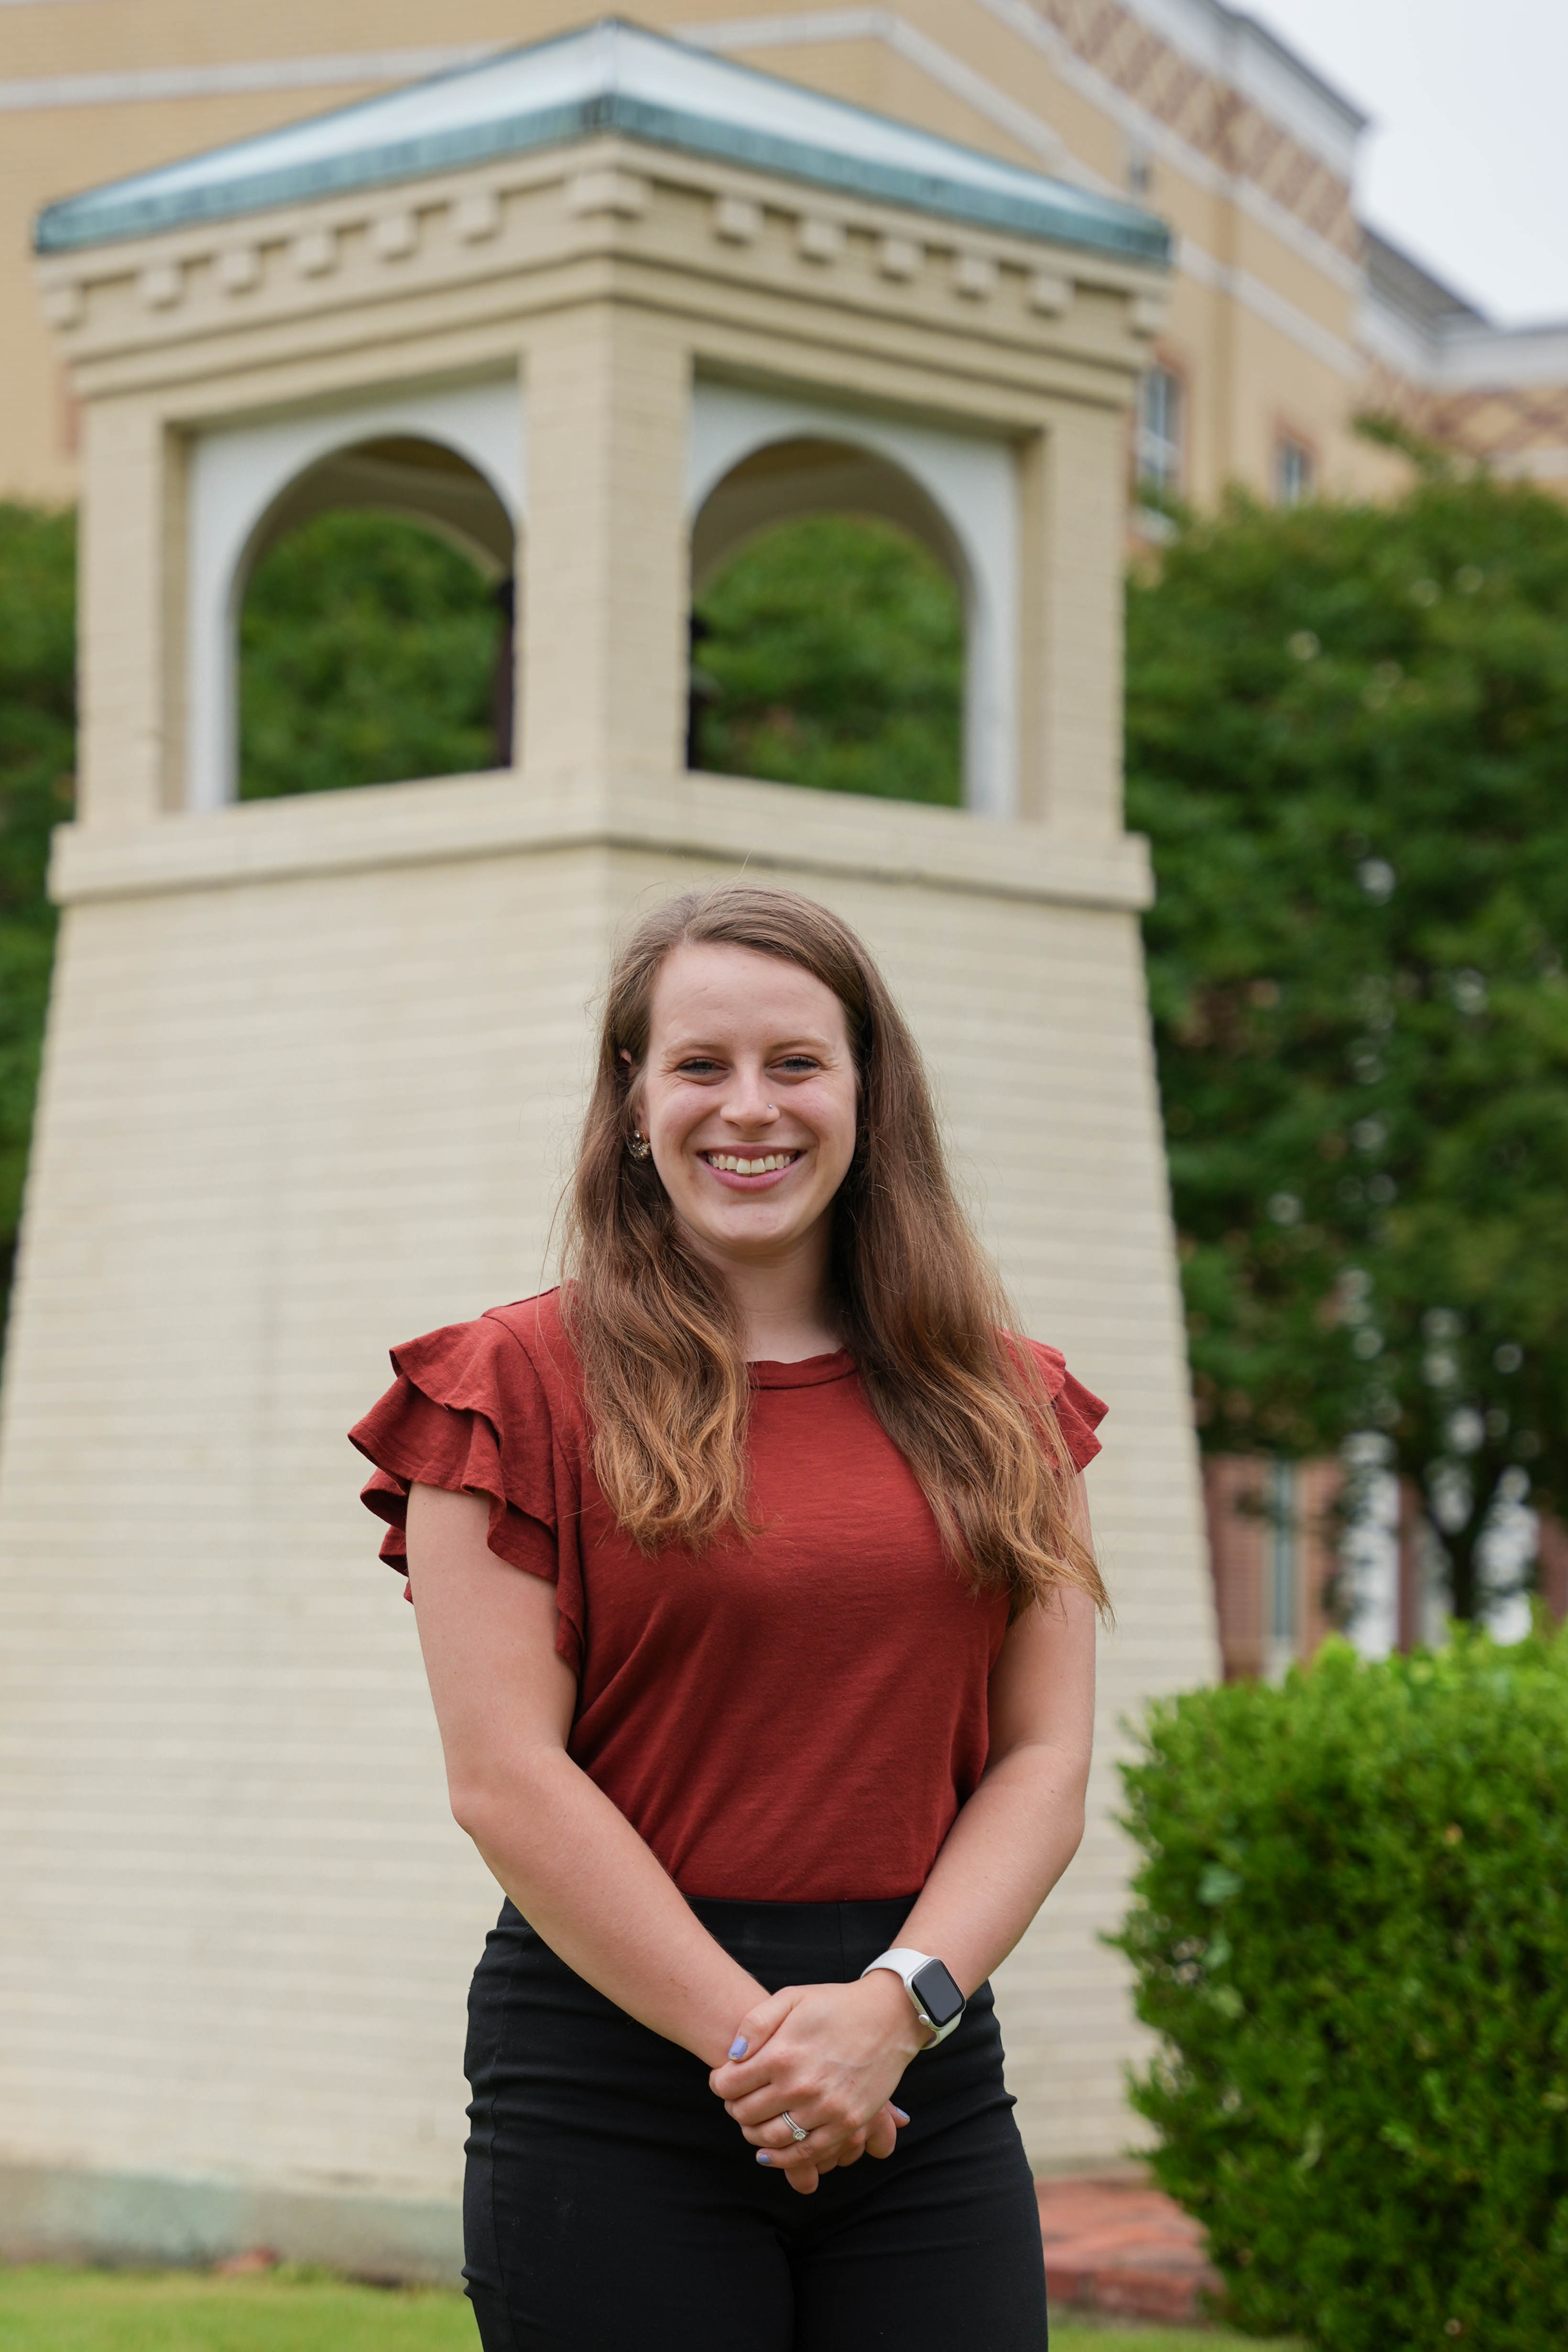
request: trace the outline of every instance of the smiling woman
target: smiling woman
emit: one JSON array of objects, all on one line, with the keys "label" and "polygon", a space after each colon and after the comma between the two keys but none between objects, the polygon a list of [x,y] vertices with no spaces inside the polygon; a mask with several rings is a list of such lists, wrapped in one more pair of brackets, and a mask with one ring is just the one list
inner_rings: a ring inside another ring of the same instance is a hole
[{"label": "smiling woman", "polygon": [[782,1361],[837,1346],[837,1336],[822,1318],[832,1202],[850,1168],[856,1143],[857,1077],[842,1003],[816,975],[775,955],[729,942],[686,940],[672,949],[658,971],[648,1007],[648,1033],[639,1069],[628,1046],[619,1049],[626,1067],[636,1075],[635,1114],[646,1122],[650,1156],[664,1192],[700,1253],[720,1263],[761,1354]]},{"label": "smiling woman", "polygon": [[639,926],[613,971],[572,1199],[563,1288],[397,1348],[398,1382],[353,1434],[377,1467],[364,1498],[392,1527],[383,1555],[408,1571],[456,1812],[508,1895],[470,1997],[467,2277],[486,2348],[567,2341],[583,2352],[742,2342],[760,2352],[835,2352],[886,2336],[914,2351],[1046,2352],[1045,2285],[1036,2201],[1005,2089],[988,1975],[1028,1925],[1081,1836],[1092,1706],[1095,1571],[1081,1482],[1102,1411],[1052,1349],[1013,1336],[996,1282],[956,1207],[916,1045],[864,946],[830,910],[792,893],[738,885],[676,900]]}]

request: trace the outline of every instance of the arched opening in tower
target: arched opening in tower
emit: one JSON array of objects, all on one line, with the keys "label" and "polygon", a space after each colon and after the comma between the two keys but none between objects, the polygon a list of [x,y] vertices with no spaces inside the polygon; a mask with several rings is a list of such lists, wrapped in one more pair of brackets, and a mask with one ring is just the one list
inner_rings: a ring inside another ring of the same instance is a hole
[{"label": "arched opening in tower", "polygon": [[510,519],[492,487],[465,457],[430,439],[403,436],[363,441],[333,453],[294,479],[268,509],[248,547],[237,617],[239,798],[257,799],[510,766],[514,734],[514,534]]},{"label": "arched opening in tower", "polygon": [[925,491],[890,460],[847,444],[798,438],[773,443],[744,458],[714,488],[696,519],[692,544],[693,613],[689,766],[848,793],[953,805],[963,802],[968,574],[953,530]]}]

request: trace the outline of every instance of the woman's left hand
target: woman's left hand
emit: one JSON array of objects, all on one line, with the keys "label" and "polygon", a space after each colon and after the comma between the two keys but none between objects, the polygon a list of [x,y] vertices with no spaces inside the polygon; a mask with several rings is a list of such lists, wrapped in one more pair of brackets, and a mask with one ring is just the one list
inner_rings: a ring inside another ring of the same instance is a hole
[{"label": "woman's left hand", "polygon": [[[890,2104],[890,2093],[928,2037],[898,1977],[879,1969],[858,1981],[785,1988],[757,2005],[742,2020],[736,2041],[745,2042],[745,2054],[713,2070],[710,2084],[750,2143],[806,2194],[816,2188],[818,2174],[855,2161],[868,2148],[877,2157],[891,2153],[896,2125],[905,2119]],[[808,2135],[797,2142],[781,2117],[786,2108]]]}]

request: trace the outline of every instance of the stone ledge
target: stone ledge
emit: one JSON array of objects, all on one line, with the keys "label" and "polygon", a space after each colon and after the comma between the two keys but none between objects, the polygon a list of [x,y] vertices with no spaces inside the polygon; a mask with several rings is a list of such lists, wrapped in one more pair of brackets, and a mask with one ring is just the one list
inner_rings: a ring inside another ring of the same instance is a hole
[{"label": "stone ledge", "polygon": [[[328,2192],[58,2167],[0,2164],[0,2261],[239,2268],[247,2257],[317,2263],[347,2275],[388,2282],[460,2285],[463,2234],[459,2202],[350,2191]],[[1143,2179],[1119,2171],[1037,2181],[1049,2295],[1055,2312],[1182,2325],[1202,2320],[1209,2297],[1223,2295],[1223,2283],[1206,2260],[1201,2229]]]},{"label": "stone ledge", "polygon": [[353,2192],[321,2193],[159,2176],[0,2163],[0,2260],[115,2265],[206,2266],[263,2247],[285,2261],[318,2263],[363,2279],[460,2285],[463,2240],[458,2202]]},{"label": "stone ledge", "polygon": [[992,821],[963,812],[700,774],[561,780],[541,786],[507,771],[237,804],[214,812],[174,814],[132,826],[72,823],[55,831],[50,890],[62,905],[584,847],[648,851],[748,866],[882,880],[1009,899],[1139,911],[1153,898],[1146,843],[1127,835],[1100,845],[1049,825]]}]

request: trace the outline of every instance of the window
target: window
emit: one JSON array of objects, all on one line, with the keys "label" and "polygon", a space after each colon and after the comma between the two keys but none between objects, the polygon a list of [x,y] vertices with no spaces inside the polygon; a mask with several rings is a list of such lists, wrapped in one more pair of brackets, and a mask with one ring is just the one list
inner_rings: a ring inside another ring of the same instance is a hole
[{"label": "window", "polygon": [[1171,368],[1157,366],[1145,373],[1140,390],[1137,435],[1136,467],[1139,484],[1172,493],[1180,488],[1183,476],[1183,384],[1180,377]]},{"label": "window", "polygon": [[1169,494],[1179,492],[1183,479],[1184,389],[1181,378],[1169,367],[1155,366],[1145,373],[1140,388],[1135,453],[1136,479],[1141,487]]},{"label": "window", "polygon": [[1296,1464],[1278,1457],[1272,1462],[1268,1512],[1269,1540],[1266,1560],[1263,1617],[1266,1635],[1265,1671],[1270,1680],[1279,1680],[1298,1654],[1298,1594],[1300,1573]]},{"label": "window", "polygon": [[1277,503],[1284,507],[1292,507],[1310,499],[1315,493],[1316,463],[1312,451],[1304,444],[1289,435],[1282,435],[1276,443],[1275,471],[1275,492]]}]

